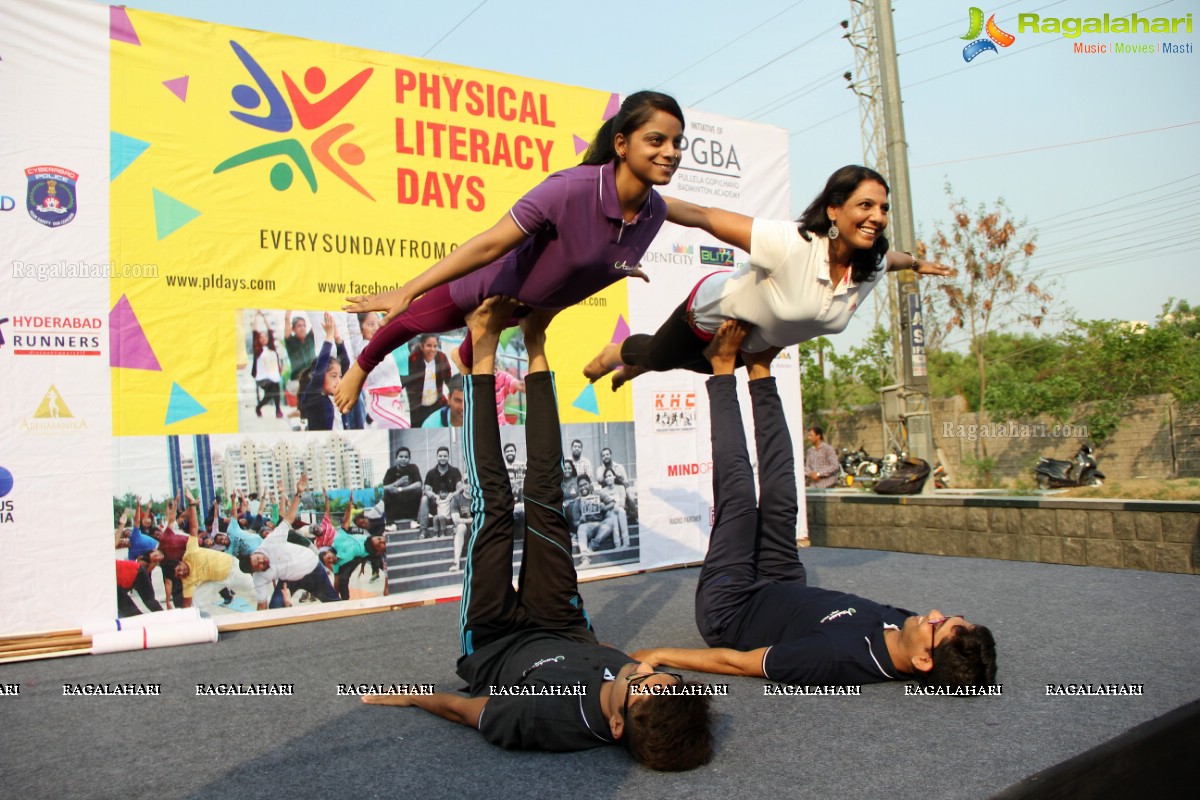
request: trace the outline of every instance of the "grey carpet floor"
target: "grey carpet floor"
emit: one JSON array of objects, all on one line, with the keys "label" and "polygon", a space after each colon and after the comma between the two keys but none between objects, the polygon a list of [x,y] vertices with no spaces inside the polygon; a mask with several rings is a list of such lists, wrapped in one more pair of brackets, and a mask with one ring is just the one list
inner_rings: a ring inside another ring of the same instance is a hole
[{"label": "grey carpet floor", "polygon": [[[990,625],[997,638],[1003,696],[978,698],[908,697],[899,683],[864,687],[860,697],[764,697],[762,679],[729,678],[730,696],[716,699],[718,750],[710,766],[685,774],[658,774],[637,766],[617,747],[569,754],[510,752],[488,745],[477,733],[412,709],[370,707],[336,693],[341,682],[430,682],[456,689],[457,603],[224,635],[218,644],[31,662],[0,667],[0,684],[20,683],[20,696],[0,696],[0,792],[11,798],[345,798],[672,797],[881,797],[896,790],[917,790],[926,798],[984,797],[1200,697],[1195,675],[1200,649],[1194,616],[1200,607],[1200,577],[814,547],[802,553],[813,583],[923,612],[932,607]],[[582,591],[601,639],[629,650],[657,644],[703,646],[693,623],[692,600],[698,569],[683,569],[590,583]],[[63,683],[158,682],[161,698],[63,697]],[[250,698],[196,697],[195,683],[294,683],[295,696]],[[1047,697],[1047,683],[1143,683],[1144,697]]]}]

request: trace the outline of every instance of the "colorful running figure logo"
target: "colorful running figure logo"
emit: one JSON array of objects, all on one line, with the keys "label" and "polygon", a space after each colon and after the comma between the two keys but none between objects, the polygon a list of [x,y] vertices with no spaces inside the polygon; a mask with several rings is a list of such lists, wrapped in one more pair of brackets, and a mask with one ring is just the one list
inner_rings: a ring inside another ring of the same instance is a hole
[{"label": "colorful running figure logo", "polygon": [[[317,96],[325,92],[327,79],[323,68],[312,66],[304,74],[304,91],[299,87],[287,72],[281,72],[291,108],[275,83],[249,52],[234,40],[229,44],[256,85],[239,84],[231,90],[232,99],[241,109],[256,110],[266,101],[265,113],[252,114],[245,111],[229,111],[232,117],[251,126],[275,133],[285,133],[292,130],[294,117],[304,130],[316,130],[332,120],[351,102],[372,75],[373,68],[364,69],[339,86],[318,99],[310,100],[309,95]],[[250,148],[223,161],[213,170],[214,174],[260,160],[282,158],[270,171],[270,184],[278,191],[284,191],[291,186],[298,168],[313,193],[317,192],[317,177],[308,153],[298,138],[288,138]],[[342,181],[373,202],[374,198],[349,172],[344,165],[359,166],[365,161],[365,153],[359,145],[346,140],[333,151],[335,143],[355,129],[349,122],[334,126],[317,137],[309,147],[314,158]]]},{"label": "colorful running figure logo", "polygon": [[[982,53],[986,51],[998,52],[997,45],[1001,47],[1008,47],[1015,41],[1015,37],[999,28],[995,21],[995,14],[988,17],[985,28],[984,21],[984,13],[981,8],[971,7],[969,11],[970,26],[968,33],[959,38],[966,40],[972,40],[963,50],[964,61],[969,62]],[[986,30],[987,38],[979,39],[980,34]]]}]

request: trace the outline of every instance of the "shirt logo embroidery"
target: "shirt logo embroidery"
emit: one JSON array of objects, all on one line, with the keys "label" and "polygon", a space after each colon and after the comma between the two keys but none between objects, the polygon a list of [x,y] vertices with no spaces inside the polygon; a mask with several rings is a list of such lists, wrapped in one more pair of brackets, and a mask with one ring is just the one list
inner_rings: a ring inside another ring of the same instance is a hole
[{"label": "shirt logo embroidery", "polygon": [[855,608],[852,607],[847,609],[832,612],[828,615],[820,620],[820,623],[823,623],[835,620],[843,616],[853,616],[856,612]]}]

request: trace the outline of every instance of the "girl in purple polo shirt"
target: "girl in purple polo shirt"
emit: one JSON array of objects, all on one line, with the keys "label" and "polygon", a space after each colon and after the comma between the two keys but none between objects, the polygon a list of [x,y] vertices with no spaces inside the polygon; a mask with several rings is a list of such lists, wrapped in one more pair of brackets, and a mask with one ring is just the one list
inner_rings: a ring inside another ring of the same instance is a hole
[{"label": "girl in purple polo shirt", "polygon": [[[343,378],[334,399],[337,407],[349,409],[356,403],[367,374],[387,355],[417,334],[449,331],[464,326],[466,315],[490,295],[508,295],[540,313],[552,315],[579,302],[624,277],[646,277],[639,267],[640,260],[666,219],[666,204],[653,187],[668,184],[679,166],[684,122],[682,110],[671,96],[644,90],[626,98],[618,113],[601,127],[579,166],[553,174],[519,200],[502,219],[396,290],[376,295],[349,297],[345,311],[386,311],[388,323],[374,336]],[[472,362],[469,337],[458,353],[464,365]]]}]

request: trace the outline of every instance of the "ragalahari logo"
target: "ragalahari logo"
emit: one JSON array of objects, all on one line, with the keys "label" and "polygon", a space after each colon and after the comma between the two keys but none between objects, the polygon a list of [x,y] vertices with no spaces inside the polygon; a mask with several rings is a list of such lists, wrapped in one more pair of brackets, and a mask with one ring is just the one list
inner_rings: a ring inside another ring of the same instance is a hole
[{"label": "ragalahari logo", "polygon": [[[991,15],[984,25],[984,13],[981,8],[971,7],[969,11],[969,31],[960,39],[967,40],[972,40],[963,50],[964,61],[969,62],[985,51],[998,52],[997,45],[1001,47],[1007,47],[1014,43],[1015,37],[999,28],[995,21],[995,14]],[[982,32],[986,32],[986,38],[979,38]]]},{"label": "ragalahari logo", "polygon": [[[356,96],[372,75],[373,68],[363,69],[327,94],[327,76],[320,66],[312,66],[304,73],[304,90],[300,88],[286,70],[281,72],[283,83],[291,103],[290,107],[275,83],[259,63],[243,46],[231,40],[229,44],[256,86],[240,84],[231,89],[232,100],[242,109],[257,110],[266,99],[266,113],[254,114],[231,109],[230,115],[247,125],[277,134],[289,133],[297,121],[305,131],[318,131],[334,120]],[[213,170],[215,174],[261,160],[281,158],[269,171],[270,183],[279,192],[291,187],[297,168],[314,194],[318,187],[317,175],[308,153],[299,138],[291,137],[249,148],[223,161]],[[346,184],[370,200],[376,200],[350,173],[345,165],[360,166],[366,159],[361,146],[349,141],[334,145],[355,130],[352,123],[340,123],[327,128],[308,145],[314,159]]]}]

